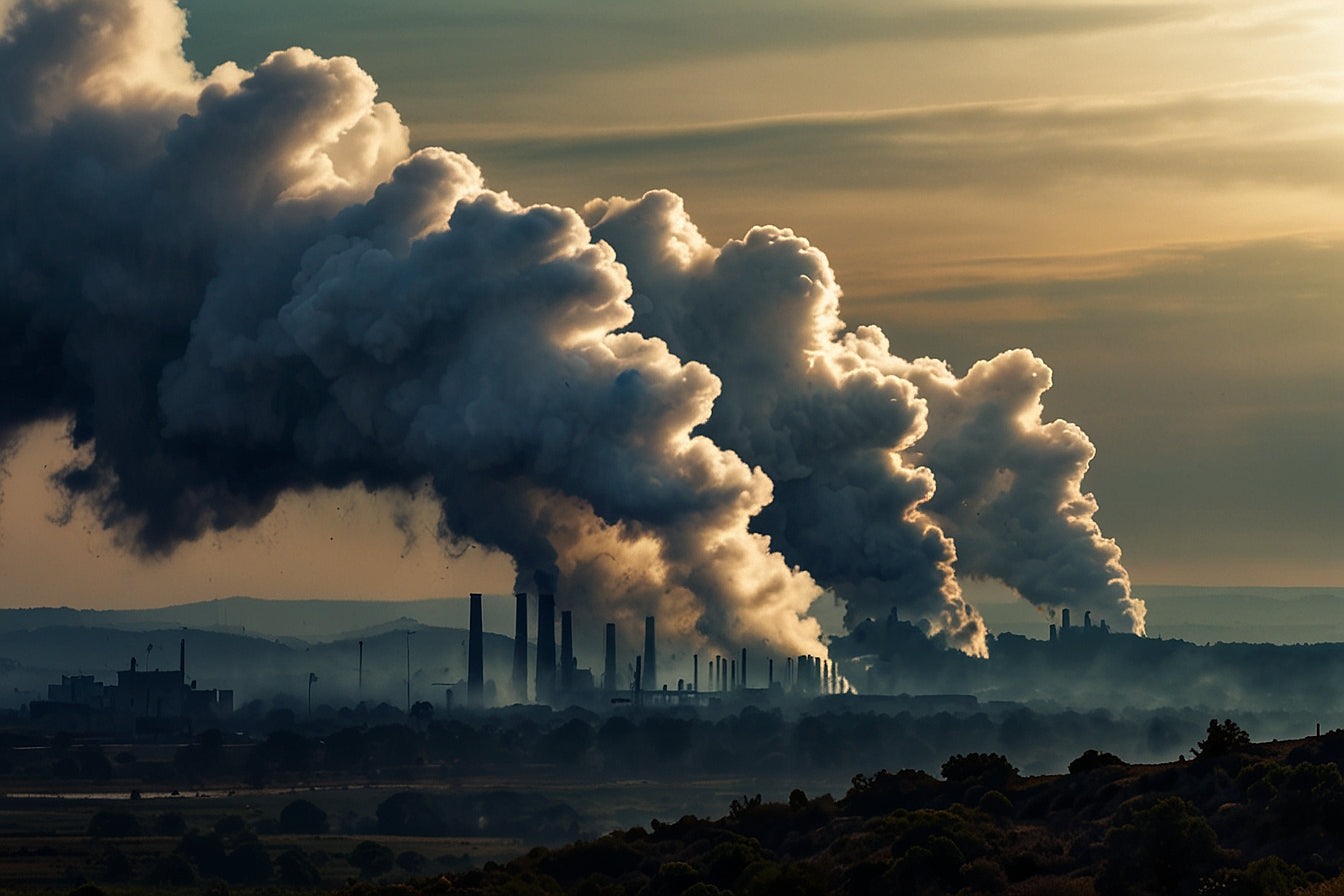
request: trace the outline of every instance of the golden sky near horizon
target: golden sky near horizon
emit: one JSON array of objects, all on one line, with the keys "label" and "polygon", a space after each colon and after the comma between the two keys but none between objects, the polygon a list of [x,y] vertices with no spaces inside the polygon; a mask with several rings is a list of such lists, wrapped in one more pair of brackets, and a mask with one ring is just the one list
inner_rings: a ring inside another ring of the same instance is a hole
[{"label": "golden sky near horizon", "polygon": [[[228,58],[252,68],[270,51],[294,44],[356,57],[410,126],[412,143],[462,150],[484,169],[487,184],[521,200],[579,207],[589,199],[666,187],[684,196],[689,214],[715,245],[764,223],[790,227],[826,252],[846,293],[841,311],[848,325],[879,323],[900,355],[946,357],[958,371],[999,351],[1027,345],[1053,367],[1055,388],[1045,396],[1046,415],[1079,423],[1099,449],[1086,485],[1098,498],[1102,531],[1118,541],[1136,583],[1344,585],[1344,33],[1344,7],[1334,2],[772,3],[667,5],[396,1],[383,4],[190,0],[188,54],[203,71]],[[61,528],[61,500],[42,480],[59,462],[59,424],[36,429],[9,460],[0,512],[1,605],[144,606],[230,595],[415,598],[513,587],[506,558],[447,557],[433,539],[433,507],[410,503],[410,546],[386,500],[351,494],[292,497],[254,531],[215,534],[153,564],[132,559],[81,510]]]}]

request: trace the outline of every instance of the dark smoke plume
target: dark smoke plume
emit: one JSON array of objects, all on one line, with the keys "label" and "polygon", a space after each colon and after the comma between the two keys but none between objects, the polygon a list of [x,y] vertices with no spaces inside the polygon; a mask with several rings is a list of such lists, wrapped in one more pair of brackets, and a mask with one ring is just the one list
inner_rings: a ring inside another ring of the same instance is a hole
[{"label": "dark smoke plume", "polygon": [[958,379],[937,362],[896,359],[875,327],[847,330],[839,317],[839,289],[822,253],[784,229],[760,228],[718,250],[706,245],[671,193],[594,204],[584,212],[520,204],[488,188],[470,159],[438,148],[411,153],[405,128],[356,62],[295,48],[272,54],[251,73],[228,63],[202,78],[182,56],[185,16],[170,0],[22,0],[8,4],[0,42],[0,320],[0,447],[36,420],[66,419],[81,458],[58,481],[137,552],[158,556],[209,531],[254,524],[287,492],[348,485],[404,493],[434,490],[445,540],[472,539],[514,558],[520,590],[550,581],[571,605],[618,620],[631,635],[644,615],[658,614],[660,634],[689,643],[766,644],[782,653],[825,654],[808,608],[826,586],[847,600],[849,623],[898,610],[967,652],[984,652],[984,626],[958,590],[956,573],[999,578],[1036,604],[1119,610],[1142,631],[1142,604],[1133,600],[1114,545],[1101,538],[1079,485],[1092,448],[1077,428],[1038,417],[1050,371],[1026,352],[1004,354]]}]

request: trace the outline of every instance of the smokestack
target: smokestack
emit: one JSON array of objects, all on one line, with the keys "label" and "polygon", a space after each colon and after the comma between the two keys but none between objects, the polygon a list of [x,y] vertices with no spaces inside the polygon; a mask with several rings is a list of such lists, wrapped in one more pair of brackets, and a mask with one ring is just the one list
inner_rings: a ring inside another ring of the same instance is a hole
[{"label": "smokestack", "polygon": [[747,689],[747,650],[744,646],[741,651],[741,686],[743,689]]},{"label": "smokestack", "polygon": [[537,702],[548,704],[554,699],[556,658],[555,649],[555,602],[553,594],[539,594],[537,642],[536,697]]},{"label": "smokestack", "polygon": [[361,639],[358,643],[358,675],[357,684],[359,701],[362,705],[362,683],[363,653],[364,643]]},{"label": "smokestack", "polygon": [[1051,623],[1049,629],[1049,641],[1053,643],[1057,640],[1057,627],[1055,623]]},{"label": "smokestack", "polygon": [[1084,616],[1084,629],[1091,629],[1092,626],[1090,610],[1086,610]]},{"label": "smokestack", "polygon": [[642,657],[636,654],[635,662],[634,685],[634,689],[637,695],[642,693],[643,684],[642,675]]},{"label": "smokestack", "polygon": [[768,679],[767,688],[773,688],[773,658],[768,658]]},{"label": "smokestack", "polygon": [[483,705],[483,640],[482,597],[481,593],[470,593],[470,621],[468,651],[468,690],[467,697],[468,707],[479,708]]},{"label": "smokestack", "polygon": [[698,654],[693,654],[693,683],[692,687],[695,692],[699,692],[699,677]]},{"label": "smokestack", "polygon": [[561,612],[561,648],[560,691],[567,694],[572,690],[574,662],[572,632],[572,611],[566,610]]},{"label": "smokestack", "polygon": [[737,670],[737,662],[735,659],[731,661],[730,680],[730,689],[737,689],[738,685]]},{"label": "smokestack", "polygon": [[526,702],[527,698],[527,597],[526,593],[516,593],[515,635],[511,683],[515,698],[520,702]]},{"label": "smokestack", "polygon": [[617,690],[616,664],[616,627],[614,623],[607,623],[605,629],[605,650],[603,687],[608,690]]},{"label": "smokestack", "polygon": [[1061,611],[1061,631],[1066,632],[1070,627],[1070,612],[1068,608],[1063,608]]},{"label": "smokestack", "polygon": [[180,639],[179,668],[179,672],[185,676],[185,639]]},{"label": "smokestack", "polygon": [[645,642],[644,649],[643,680],[647,685],[646,690],[658,690],[658,685],[656,653],[655,616],[646,616]]}]

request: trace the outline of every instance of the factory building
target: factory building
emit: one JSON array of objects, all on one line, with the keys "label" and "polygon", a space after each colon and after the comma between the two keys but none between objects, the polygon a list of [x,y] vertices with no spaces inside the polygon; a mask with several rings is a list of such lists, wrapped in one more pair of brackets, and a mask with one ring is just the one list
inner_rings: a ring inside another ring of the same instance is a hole
[{"label": "factory building", "polygon": [[32,720],[48,726],[78,730],[128,734],[139,737],[181,734],[215,724],[233,713],[233,691],[225,689],[198,690],[195,680],[188,682],[185,672],[186,642],[181,640],[178,670],[140,670],[133,656],[128,669],[117,671],[117,685],[106,685],[90,675],[62,676],[61,684],[48,685],[48,700],[30,703]]}]

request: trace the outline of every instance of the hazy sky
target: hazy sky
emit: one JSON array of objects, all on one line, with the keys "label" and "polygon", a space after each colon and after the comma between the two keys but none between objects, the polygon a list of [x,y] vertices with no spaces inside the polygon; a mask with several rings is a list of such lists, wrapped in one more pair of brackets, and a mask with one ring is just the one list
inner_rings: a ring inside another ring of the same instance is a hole
[{"label": "hazy sky", "polygon": [[[272,50],[294,45],[357,58],[410,128],[412,146],[440,145],[469,154],[492,187],[523,201],[580,207],[590,199],[670,188],[714,246],[765,223],[791,228],[827,254],[844,293],[840,314],[849,325],[880,324],[899,356],[946,358],[957,372],[1008,348],[1029,347],[1054,370],[1044,414],[1078,423],[1098,448],[1084,487],[1097,497],[1101,530],[1118,542],[1134,583],[1337,585],[1344,583],[1344,8],[1333,0],[1161,3],[752,2],[663,4],[514,2],[189,0],[188,56],[204,74],[226,59],[252,69]],[[508,560],[476,549],[448,558],[433,538],[434,515],[424,504],[395,507],[412,539],[392,525],[385,503],[354,493],[288,499],[254,530],[209,536],[150,566],[127,557],[82,509],[61,527],[62,503],[43,477],[62,463],[59,426],[36,428],[9,460],[0,513],[0,605],[136,606],[229,595],[415,598],[513,586]]]}]

